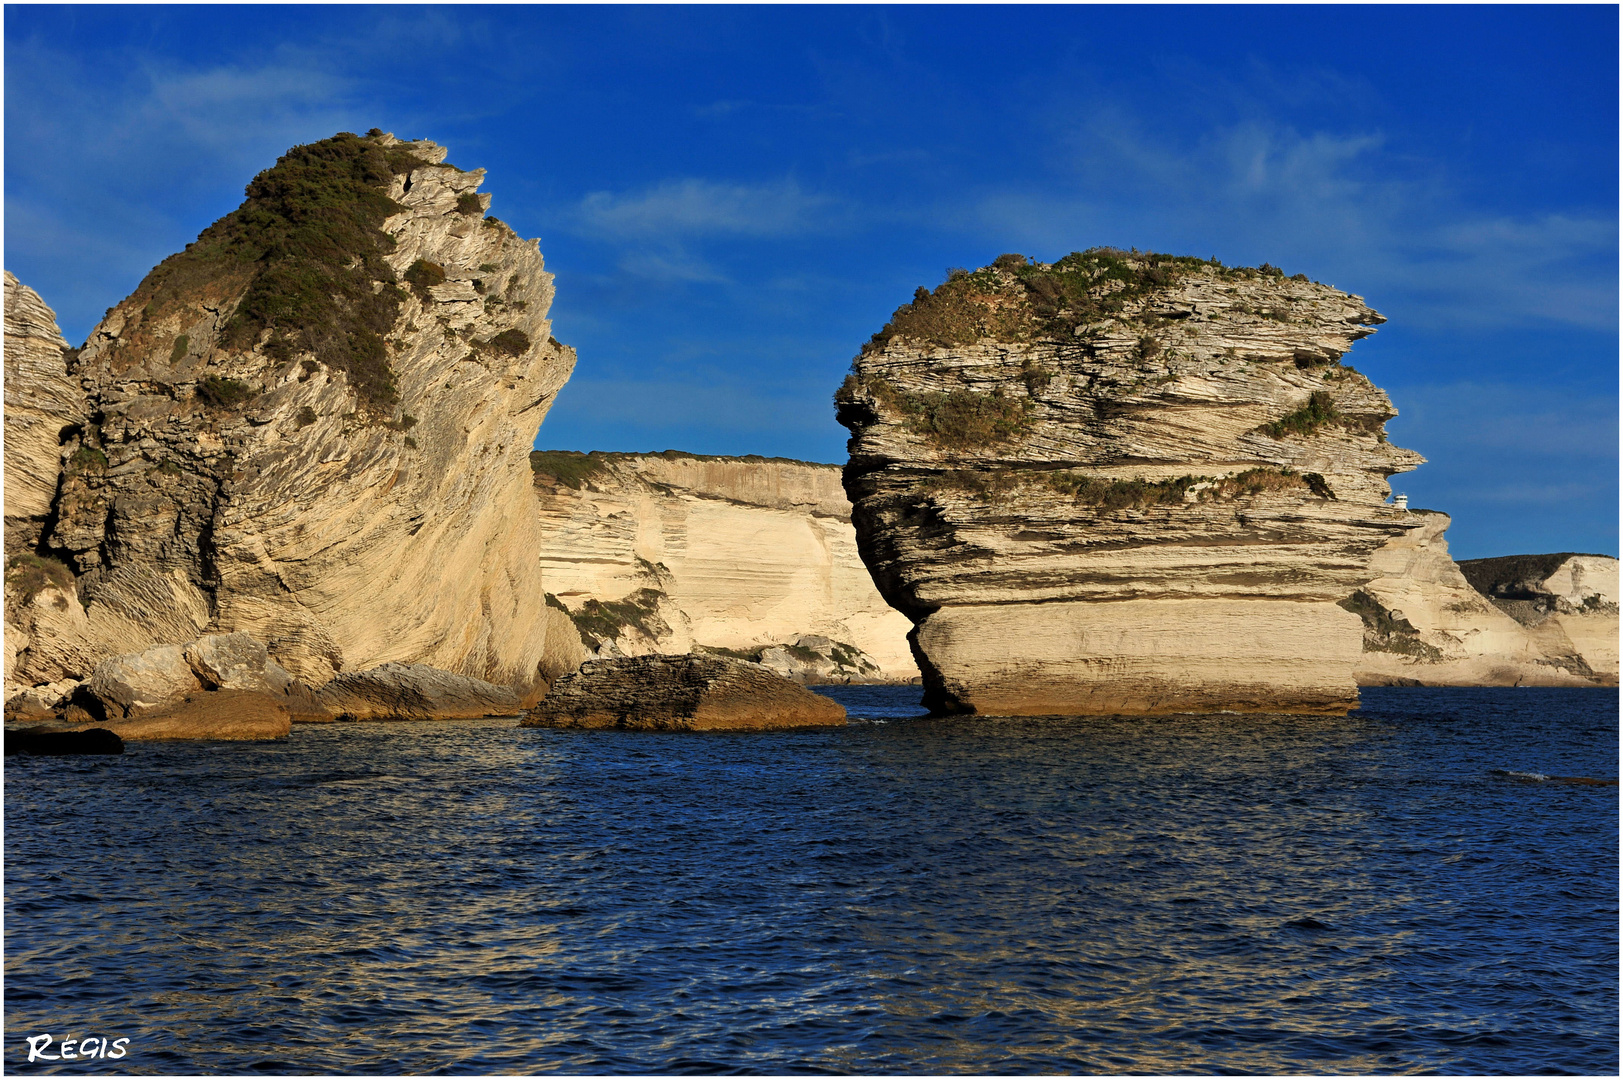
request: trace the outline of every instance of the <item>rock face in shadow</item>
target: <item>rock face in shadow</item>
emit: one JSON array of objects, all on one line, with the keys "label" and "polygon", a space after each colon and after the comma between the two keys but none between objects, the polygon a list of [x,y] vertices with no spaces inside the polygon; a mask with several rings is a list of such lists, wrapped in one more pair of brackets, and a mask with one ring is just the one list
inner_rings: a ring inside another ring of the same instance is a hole
[{"label": "rock face in shadow", "polygon": [[1199,260],[1097,249],[1042,266],[1010,255],[972,274],[956,272],[933,293],[922,288],[863,349],[836,398],[839,420],[852,432],[844,478],[861,553],[885,599],[913,621],[912,644],[924,678],[926,704],[936,711],[1015,715],[1247,710],[1336,713],[1354,705],[1362,625],[1337,603],[1368,581],[1370,553],[1417,524],[1385,503],[1388,477],[1423,460],[1386,442],[1382,425],[1396,413],[1384,393],[1339,360],[1382,319],[1358,297],[1271,269],[1232,269]]},{"label": "rock face in shadow", "polygon": [[116,755],[124,753],[124,742],[118,735],[104,727],[76,730],[7,729],[4,734],[4,753],[8,756],[15,754],[24,754],[36,756],[85,755]]},{"label": "rock face in shadow", "polygon": [[758,665],[716,657],[655,655],[586,662],[578,672],[560,679],[541,702],[527,714],[521,726],[672,731],[760,730],[845,724],[845,708]]},{"label": "rock face in shadow", "polygon": [[598,657],[685,652],[705,647],[743,654],[794,642],[803,635],[823,636],[872,659],[884,681],[910,681],[918,674],[905,638],[912,624],[883,601],[859,556],[838,466],[780,459],[719,457],[678,453],[634,454],[539,451],[532,454],[543,534],[542,568],[552,595],[575,616]]},{"label": "rock face in shadow", "polygon": [[1364,685],[1486,685],[1615,686],[1618,680],[1618,561],[1610,557],[1567,553],[1452,562],[1444,535],[1450,520],[1444,513],[1417,511],[1422,527],[1388,542],[1372,556],[1373,579],[1342,605],[1362,616],[1366,628],[1357,679]]},{"label": "rock face in shadow", "polygon": [[[47,408],[50,440],[29,436],[19,508],[36,517],[49,493],[49,524],[40,549],[67,565],[39,587],[7,590],[8,683],[14,688],[85,677],[101,659],[219,633],[246,632],[267,645],[270,659],[309,685],[391,662],[423,664],[535,694],[545,668],[567,666],[548,634],[575,632],[543,607],[539,525],[527,456],[538,427],[574,364],[574,353],[551,338],[552,279],[536,246],[486,214],[491,196],[477,192],[484,173],[447,166],[445,148],[373,132],[296,147],[248,186],[248,202],[153,270],[130,297],[115,306],[67,363],[80,400]],[[57,373],[44,369],[14,386],[8,338],[8,515],[11,503],[13,391],[56,400]],[[7,281],[7,315],[45,328],[49,312]],[[46,448],[68,416],[86,417],[61,447]],[[43,355],[60,346],[44,328],[27,338]],[[31,464],[48,456],[61,465],[47,477]]]}]

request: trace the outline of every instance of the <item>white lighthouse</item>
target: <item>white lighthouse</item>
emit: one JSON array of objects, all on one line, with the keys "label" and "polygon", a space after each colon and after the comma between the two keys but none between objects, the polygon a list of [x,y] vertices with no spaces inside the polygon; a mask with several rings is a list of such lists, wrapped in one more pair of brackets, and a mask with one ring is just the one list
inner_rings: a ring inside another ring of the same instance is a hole
[{"label": "white lighthouse", "polygon": [[1393,501],[1394,509],[1401,511],[1407,512],[1408,508],[1408,498],[1406,494],[1395,494]]}]

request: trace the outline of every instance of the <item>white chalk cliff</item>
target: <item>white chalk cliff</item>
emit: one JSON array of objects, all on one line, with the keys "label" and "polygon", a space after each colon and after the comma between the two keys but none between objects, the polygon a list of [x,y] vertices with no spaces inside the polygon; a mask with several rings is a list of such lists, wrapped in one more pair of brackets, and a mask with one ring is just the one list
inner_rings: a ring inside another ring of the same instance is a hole
[{"label": "white chalk cliff", "polygon": [[744,651],[818,635],[856,647],[873,659],[885,679],[907,680],[919,676],[905,639],[911,623],[882,600],[860,558],[838,466],[759,458],[719,458],[680,454],[573,454],[552,452],[536,454],[543,573],[550,591],[573,612],[623,613],[616,624],[605,625],[604,655],[683,653],[699,645]]},{"label": "white chalk cliff", "polygon": [[1364,685],[1617,685],[1618,676],[1618,561],[1612,557],[1566,553],[1470,560],[1457,565],[1449,556],[1444,534],[1450,520],[1444,513],[1418,512],[1423,527],[1390,541],[1371,557],[1372,580],[1344,605],[1365,619],[1364,648],[1356,676]]}]

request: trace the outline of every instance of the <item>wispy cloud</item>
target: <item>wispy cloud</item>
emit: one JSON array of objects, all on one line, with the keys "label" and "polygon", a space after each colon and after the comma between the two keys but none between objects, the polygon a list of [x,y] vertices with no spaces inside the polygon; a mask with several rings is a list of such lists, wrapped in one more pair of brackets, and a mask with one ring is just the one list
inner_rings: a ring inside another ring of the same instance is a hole
[{"label": "wispy cloud", "polygon": [[601,191],[588,194],[578,207],[577,219],[580,230],[614,240],[636,240],[714,236],[776,237],[804,232],[823,222],[836,204],[832,198],[805,192],[794,179],[755,185],[721,183],[700,179],[670,180],[637,193],[619,194]]},{"label": "wispy cloud", "polygon": [[1104,107],[1065,138],[1078,184],[1070,194],[1046,187],[985,192],[959,213],[937,207],[937,217],[1046,251],[1057,242],[1151,244],[1243,261],[1272,261],[1365,294],[1380,308],[1398,297],[1407,320],[1438,329],[1552,322],[1606,331],[1617,327],[1617,217],[1595,209],[1523,216],[1483,215],[1454,194],[1445,179],[1410,161],[1396,168],[1383,132],[1306,131],[1256,118],[1210,129],[1193,140],[1151,133],[1123,108]]}]

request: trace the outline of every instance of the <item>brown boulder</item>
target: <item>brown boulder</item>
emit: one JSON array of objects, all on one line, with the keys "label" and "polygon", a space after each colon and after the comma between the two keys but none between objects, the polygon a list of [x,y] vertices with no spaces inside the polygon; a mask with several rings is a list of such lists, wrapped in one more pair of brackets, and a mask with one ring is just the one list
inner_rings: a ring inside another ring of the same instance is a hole
[{"label": "brown boulder", "polygon": [[88,724],[73,730],[87,730],[92,727],[108,729],[125,741],[190,740],[241,741],[268,740],[287,736],[291,729],[291,718],[286,702],[281,698],[257,692],[223,690],[211,692],[195,692],[165,709],[137,717]]},{"label": "brown boulder", "polygon": [[319,702],[342,720],[373,720],[455,719],[518,715],[521,710],[519,697],[513,690],[470,677],[455,674],[424,665],[387,663],[371,669],[336,676],[317,692]]},{"label": "brown boulder", "polygon": [[714,656],[652,655],[587,662],[577,672],[558,679],[547,695],[523,720],[521,726],[650,730],[760,730],[795,727],[844,725],[845,708],[758,665]]}]

